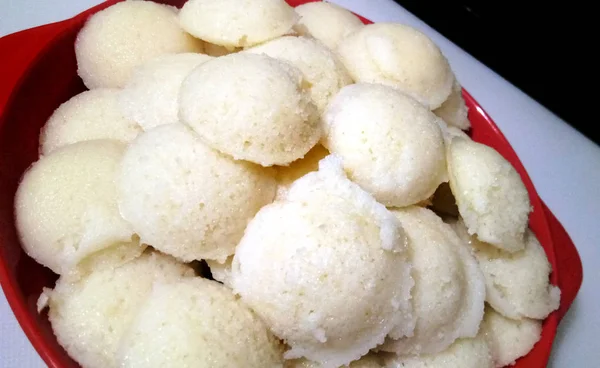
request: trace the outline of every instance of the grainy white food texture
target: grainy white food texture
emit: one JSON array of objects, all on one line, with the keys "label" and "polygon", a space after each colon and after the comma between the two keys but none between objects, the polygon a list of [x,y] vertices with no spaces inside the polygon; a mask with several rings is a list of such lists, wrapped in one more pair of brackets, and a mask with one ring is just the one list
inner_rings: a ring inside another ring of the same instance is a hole
[{"label": "grainy white food texture", "polygon": [[462,88],[458,81],[455,80],[450,94],[440,107],[434,110],[434,113],[445,121],[449,125],[464,130],[469,129],[471,125],[468,119],[468,109],[462,94]]},{"label": "grainy white food texture", "polygon": [[188,278],[169,283],[156,283],[152,292],[143,304],[133,323],[126,333],[120,344],[117,359],[120,367],[137,368],[189,367],[210,368],[244,367],[249,368],[283,367],[282,345],[267,329],[263,322],[226,288],[214,281],[198,278]]},{"label": "grainy white food texture", "polygon": [[326,2],[312,2],[300,5],[295,8],[296,13],[300,16],[298,23],[293,27],[300,35],[313,37],[321,42],[332,50],[335,50],[339,42],[348,35],[364,26],[361,20],[350,11],[332,3]]},{"label": "grainy white food texture", "polygon": [[57,149],[66,145],[82,141],[98,139],[113,139],[126,143],[134,139],[142,130],[135,120],[124,116],[118,104],[119,89],[105,88],[100,88],[80,93],[59,106],[50,117],[42,129],[40,135],[40,155],[46,155]]},{"label": "grainy white food texture", "polygon": [[59,279],[54,289],[45,291],[49,308],[49,318],[54,332],[59,342],[66,350],[70,356],[86,368],[115,368],[119,366],[114,359],[122,336],[139,312],[147,295],[151,292],[154,283],[160,280],[173,280],[193,276],[193,270],[170,257],[155,253],[147,252],[140,257],[120,266],[109,265],[97,268],[91,273],[83,278],[75,280],[63,275]]},{"label": "grainy white food texture", "polygon": [[411,95],[433,110],[439,107],[450,95],[455,78],[448,62],[438,47],[427,36],[410,26],[394,23],[375,23],[363,27],[342,40],[339,44],[337,50],[350,74],[356,82],[379,83],[391,86]]},{"label": "grainy white food texture", "polygon": [[309,85],[299,69],[286,62],[263,55],[248,53],[236,53],[216,58],[199,66],[184,80],[180,92],[180,107],[179,116],[182,122],[191,127],[208,145],[236,159],[254,162],[264,166],[285,165],[304,156],[320,139],[321,133],[317,110],[310,97]]},{"label": "grainy white food texture", "polygon": [[267,324],[276,336],[284,340],[291,347],[285,354],[286,359],[306,358],[319,363],[325,368],[336,368],[359,358],[381,343],[389,332],[396,329],[404,335],[411,334],[414,323],[409,295],[413,284],[405,253],[405,237],[399,223],[391,213],[369,195],[344,177],[338,163],[325,162],[318,172],[309,174],[294,183],[285,200],[263,207],[249,224],[244,236],[236,249],[232,269],[232,282],[234,290]]},{"label": "grainy white food texture", "polygon": [[481,326],[482,332],[486,338],[494,362],[497,368],[508,366],[514,364],[517,359],[528,354],[533,348],[536,343],[540,340],[542,331],[542,321],[526,318],[518,320],[509,319],[494,311],[493,308],[486,307],[484,319]]},{"label": "grainy white food texture", "polygon": [[161,125],[144,133],[131,143],[124,155],[117,180],[119,208],[123,216],[131,225],[142,241],[165,253],[172,255],[186,262],[203,259],[212,259],[223,263],[229,255],[233,254],[235,246],[242,236],[246,224],[262,206],[272,201],[277,190],[273,171],[245,161],[235,161],[208,147],[187,127],[181,124]]},{"label": "grainy white food texture", "polygon": [[117,194],[115,182],[119,164],[125,150],[125,144],[114,140],[91,140],[68,145],[54,151],[33,164],[25,173],[18,188],[15,199],[15,209],[16,225],[22,246],[28,255],[57,274],[72,272],[79,263],[109,248],[129,243],[133,249],[121,248],[125,253],[135,255],[139,246],[138,242],[133,242],[134,230],[120,215],[117,205]]},{"label": "grainy white food texture", "polygon": [[303,74],[306,82],[310,84],[309,92],[313,102],[316,106],[319,112],[322,113],[333,96],[343,87],[351,83],[352,80],[345,68],[334,53],[318,41],[304,37],[289,36],[285,36],[246,50],[251,53],[262,54],[288,62],[298,68]]},{"label": "grainy white food texture", "polygon": [[360,83],[344,87],[331,101],[322,119],[324,127],[324,145],[342,159],[343,166],[349,177],[372,195],[380,202],[391,207],[402,207],[417,203],[430,197],[441,183],[447,181],[446,158],[443,135],[438,123],[439,118],[411,97],[390,87],[376,84]]},{"label": "grainy white food texture", "polygon": [[385,356],[385,362],[384,366],[387,368],[457,368],[494,368],[495,366],[488,344],[482,332],[475,337],[471,338],[459,339],[448,348],[441,352],[433,354],[424,354],[416,356],[397,356],[390,354]]},{"label": "grainy white food texture", "polygon": [[478,239],[510,252],[514,252],[524,249],[525,244],[524,237],[528,224],[529,215],[531,208],[528,192],[521,178],[512,165],[493,148],[473,141],[469,139],[453,138],[449,146],[447,155],[449,179],[449,183],[456,200],[460,214],[470,234],[476,234]]},{"label": "grainy white food texture", "polygon": [[474,236],[469,235],[463,221],[456,221],[453,226],[464,241],[466,245],[472,248],[486,280],[486,301],[499,313],[509,318],[518,319],[525,318],[544,319],[550,313],[558,308],[560,303],[560,289],[556,286],[550,284],[549,278],[552,268],[541,245],[532,231],[528,229],[525,235],[525,249],[518,252],[510,253],[480,241]]},{"label": "grainy white food texture", "polygon": [[119,96],[119,105],[124,115],[133,121],[137,122],[145,131],[160,125],[179,122],[178,114],[179,108],[179,90],[184,79],[194,68],[213,58],[207,55],[198,53],[182,53],[165,55],[154,58],[134,69],[132,75]]},{"label": "grainy white food texture", "polygon": [[295,11],[283,0],[189,0],[184,5],[179,14],[180,25],[189,33],[201,39],[214,44],[227,47],[249,47],[279,37],[290,31],[299,18]]},{"label": "grainy white food texture", "polygon": [[460,239],[449,225],[444,223],[435,213],[428,209],[416,206],[392,211],[400,221],[409,239],[409,259],[412,263],[415,286],[412,292],[412,301],[416,318],[416,326],[413,335],[399,339],[394,330],[380,350],[406,355],[413,354],[434,354],[444,351],[457,339],[475,337],[478,332],[484,309],[485,287],[484,278],[474,257],[468,249],[463,246]]},{"label": "grainy white food texture", "polygon": [[134,68],[154,57],[165,54],[189,52],[201,52],[203,48],[203,43],[185,32],[178,23],[177,8],[148,1],[124,1],[111,6],[91,16],[78,34],[75,44],[75,52],[77,60],[78,72],[84,83],[89,89],[104,87],[121,88],[126,84]]}]

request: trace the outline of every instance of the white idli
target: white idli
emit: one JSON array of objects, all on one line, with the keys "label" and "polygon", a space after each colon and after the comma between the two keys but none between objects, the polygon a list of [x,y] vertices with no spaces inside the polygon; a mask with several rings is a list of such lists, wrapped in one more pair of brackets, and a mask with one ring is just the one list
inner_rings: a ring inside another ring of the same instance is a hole
[{"label": "white idli", "polygon": [[549,284],[549,274],[553,271],[542,247],[534,234],[531,230],[527,230],[525,236],[525,249],[519,252],[509,253],[477,240],[475,236],[470,236],[463,222],[458,221],[452,225],[465,242],[473,249],[486,281],[486,301],[497,311],[508,318],[519,319],[524,318],[545,319],[550,313],[558,308],[560,303],[560,288]]},{"label": "white idli", "polygon": [[513,166],[494,149],[488,146],[466,139],[456,137],[451,140],[447,153],[449,183],[456,200],[459,211],[470,234],[476,234],[478,239],[510,252],[514,252],[524,249],[524,236],[528,223],[531,206],[527,190],[521,178]]},{"label": "white idli", "polygon": [[393,331],[385,345],[380,349],[402,355],[417,354],[435,354],[445,350],[457,339],[476,336],[483,316],[485,293],[484,278],[473,255],[464,247],[460,239],[449,225],[444,223],[436,214],[427,209],[415,206],[392,211],[400,221],[409,238],[409,259],[413,265],[413,276],[415,280],[415,286],[412,292],[412,301],[416,318],[416,324],[413,336],[397,339]]},{"label": "white idli", "polygon": [[282,0],[189,0],[184,5],[179,14],[180,24],[185,30],[196,37],[214,44],[229,47],[246,47],[258,44],[281,36],[287,33],[298,20],[298,16],[292,7]]},{"label": "white idli", "polygon": [[120,367],[158,368],[169,367],[224,368],[231,367],[260,368],[283,367],[282,349],[278,340],[273,337],[261,320],[226,288],[216,282],[199,278],[189,278],[170,283],[157,283],[121,342],[117,357]]},{"label": "white idli", "polygon": [[180,119],[202,137],[210,146],[239,160],[246,160],[266,166],[277,165],[285,165],[304,156],[320,139],[321,133],[316,107],[311,101],[307,85],[300,70],[287,63],[267,56],[248,53],[237,53],[216,58],[199,66],[184,80],[180,93]]},{"label": "white idli", "polygon": [[150,293],[154,283],[160,280],[173,280],[193,275],[192,269],[167,256],[156,253],[146,253],[139,258],[117,267],[109,265],[96,269],[84,278],[74,281],[62,275],[53,290],[44,292],[48,298],[49,311],[48,317],[58,341],[73,359],[85,368],[115,368],[119,366],[115,360],[120,339],[138,313],[146,297]]},{"label": "white idli", "polygon": [[115,183],[118,167],[125,150],[125,144],[112,140],[91,140],[72,144],[56,150],[33,164],[25,173],[19,185],[15,199],[15,209],[16,225],[21,243],[27,254],[38,262],[59,274],[71,271],[82,261],[96,253],[119,244],[131,242],[135,231],[121,216],[117,204],[117,193]]},{"label": "white idli", "polygon": [[411,97],[389,87],[381,85],[361,83],[344,87],[332,100],[323,117],[325,134],[324,145],[342,159],[344,168],[350,178],[374,196],[379,202],[391,207],[402,207],[425,200],[433,194],[440,183],[447,181],[447,177],[444,140],[435,115]]},{"label": "white idli", "polygon": [[468,109],[465,103],[465,101],[462,95],[462,86],[455,80],[452,90],[446,101],[443,102],[441,106],[433,111],[436,115],[443,119],[448,125],[464,130],[469,129],[471,125],[468,119]]},{"label": "white idli", "polygon": [[413,28],[402,24],[381,22],[364,26],[342,40],[339,44],[337,49],[342,61],[353,78],[356,82],[379,83],[391,86],[412,95],[432,110],[440,107],[450,94],[455,78],[448,62],[438,47],[424,34]]},{"label": "white idli", "polygon": [[311,2],[299,5],[294,9],[300,18],[294,28],[300,35],[312,37],[320,41],[331,50],[335,50],[339,42],[349,34],[364,26],[361,20],[351,12],[333,3],[317,1],[319,2]]},{"label": "white idli", "polygon": [[498,313],[491,308],[486,307],[485,316],[481,326],[481,329],[488,343],[493,360],[497,368],[513,365],[517,359],[528,354],[533,348],[536,343],[540,340],[542,331],[542,324],[540,320],[527,319],[515,320],[507,318]]},{"label": "white idli", "polygon": [[75,44],[75,51],[77,62],[78,74],[89,89],[104,87],[120,88],[125,85],[135,67],[156,56],[164,54],[202,51],[202,42],[185,33],[179,25],[177,18],[177,8],[156,3],[151,1],[122,1],[92,15],[78,34]]},{"label": "white idli", "polygon": [[413,283],[405,256],[405,239],[399,223],[389,211],[357,186],[344,177],[341,171],[326,173],[322,166],[319,172],[309,174],[294,183],[286,199],[263,207],[249,224],[236,250],[232,267],[232,282],[234,290],[267,324],[276,336],[284,340],[291,348],[285,354],[286,359],[306,358],[321,364],[324,368],[337,367],[358,359],[383,341],[386,336],[394,327],[410,333],[413,327],[410,300],[410,290]]},{"label": "white idli", "polygon": [[123,158],[117,183],[119,207],[122,215],[131,225],[142,241],[165,253],[172,255],[186,262],[203,259],[211,259],[223,262],[233,253],[247,223],[262,206],[272,201],[277,190],[272,171],[247,162],[233,160],[208,147],[188,128],[181,124],[169,124],[156,127],[142,134],[130,144]]},{"label": "white idli", "polygon": [[324,111],[331,98],[343,87],[353,82],[344,67],[333,52],[319,42],[315,40],[303,37],[287,36],[279,38],[249,49],[246,52],[262,54],[288,62],[298,68],[303,74],[306,81],[310,86],[309,91],[311,97],[320,114]]},{"label": "white idli", "polygon": [[141,128],[134,119],[130,119],[124,116],[118,105],[119,89],[100,88],[83,92],[71,98],[56,109],[43,127],[40,136],[40,155],[47,155],[58,148],[70,144],[82,141],[98,139],[114,139],[126,143],[132,140],[141,132]]},{"label": "white idli", "polygon": [[163,55],[149,61],[134,69],[132,76],[129,80],[120,94],[119,103],[124,115],[136,122],[145,130],[161,125],[179,122],[178,115],[178,100],[180,87],[186,76],[197,66],[211,59],[208,55],[196,53],[182,53],[176,54]]}]

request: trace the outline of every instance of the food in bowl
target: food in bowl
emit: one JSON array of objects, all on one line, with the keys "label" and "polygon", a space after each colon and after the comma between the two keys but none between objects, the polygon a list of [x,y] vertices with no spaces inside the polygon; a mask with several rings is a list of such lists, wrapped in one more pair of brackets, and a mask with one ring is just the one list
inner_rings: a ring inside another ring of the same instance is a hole
[{"label": "food in bowl", "polygon": [[[262,219],[262,213],[272,208],[287,209],[285,217],[273,216],[272,228],[278,230],[273,234],[267,231],[265,235],[277,238],[269,240],[276,245],[261,244],[260,234],[250,243],[269,248],[271,252],[263,252],[261,257],[281,257],[286,251],[295,256],[289,267],[284,267],[277,271],[277,264],[268,264],[263,271],[258,253],[247,251],[244,257],[234,249],[231,272],[224,263],[225,275],[230,272],[232,290],[211,280],[201,280],[199,276],[185,275],[180,282],[163,284],[156,283],[157,295],[174,298],[189,306],[181,309],[190,313],[173,319],[167,312],[159,312],[173,309],[149,296],[145,298],[139,310],[146,311],[135,316],[137,323],[126,323],[127,330],[139,335],[148,329],[146,313],[158,313],[161,324],[173,329],[177,334],[156,335],[157,339],[148,338],[148,344],[142,343],[141,348],[150,351],[156,342],[162,338],[171,341],[167,336],[191,336],[185,348],[200,352],[202,347],[213,348],[218,345],[200,345],[206,337],[219,332],[221,328],[226,332],[226,325],[212,320],[204,321],[198,311],[201,306],[196,305],[198,298],[194,298],[194,293],[203,288],[200,284],[215,286],[231,298],[236,308],[245,310],[256,323],[257,331],[265,331],[279,339],[285,345],[281,356],[272,361],[265,357],[262,364],[277,366],[299,361],[317,366],[332,367],[348,364],[359,367],[362,361],[376,366],[386,364],[384,358],[390,355],[382,350],[389,343],[395,344],[400,341],[399,345],[414,346],[407,351],[414,351],[415,341],[424,335],[418,333],[418,326],[423,324],[423,316],[420,321],[418,313],[414,313],[415,307],[413,302],[420,283],[423,279],[413,276],[418,265],[411,251],[411,235],[415,238],[414,243],[423,242],[429,246],[434,242],[443,249],[454,249],[457,253],[450,253],[450,258],[454,260],[449,267],[455,269],[448,272],[441,272],[442,276],[446,274],[454,275],[432,283],[441,285],[439,291],[448,291],[450,295],[471,295],[460,302],[458,314],[469,318],[449,319],[444,328],[451,326],[441,332],[445,341],[429,351],[429,354],[421,352],[405,355],[391,353],[398,360],[419,359],[438,354],[443,354],[453,347],[463,339],[478,339],[477,335],[483,326],[483,297],[475,290],[481,290],[482,281],[485,277],[475,276],[480,268],[469,244],[465,241],[459,241],[458,248],[455,243],[458,237],[450,225],[442,221],[441,217],[428,209],[422,209],[435,221],[419,220],[419,215],[410,211],[413,208],[387,208],[376,200],[375,193],[365,186],[347,179],[351,174],[350,169],[344,167],[344,157],[333,152],[320,162],[319,169],[295,180],[286,191],[273,202],[272,198],[250,218],[250,225],[263,220],[262,227],[268,229],[270,225]],[[175,149],[165,157],[173,157],[165,160],[182,173],[177,175],[141,175],[142,187],[153,188],[158,192],[167,193],[160,196],[164,200],[176,199],[169,208],[169,215],[159,217],[152,209],[139,212],[158,217],[161,225],[168,227],[181,224],[179,216],[187,206],[193,210],[201,210],[207,203],[194,201],[188,202],[184,200],[189,196],[171,195],[170,188],[183,187],[183,192],[197,194],[199,186],[209,184],[222,175],[219,165],[207,175],[203,175],[201,179],[182,181],[177,179],[185,178],[195,167],[191,167],[177,157],[179,150]],[[157,129],[164,129],[176,126],[187,131],[205,150],[224,157],[230,162],[236,162],[242,165],[273,166],[272,162],[264,161],[251,164],[240,158],[235,159],[226,146],[220,147],[203,136],[202,131],[191,128],[183,121],[158,127],[141,134],[129,144],[125,150],[125,155],[143,138]],[[62,279],[74,284],[105,270],[126,267],[139,259],[139,256],[120,263],[109,260],[72,273],[66,268]],[[272,313],[288,310],[294,311],[295,303],[301,303],[305,301],[314,304],[323,310],[299,309],[299,314],[293,317],[302,316],[305,312],[310,318],[301,319],[295,331],[293,323],[282,328],[275,325],[281,321],[264,317]],[[446,123],[434,118],[428,127],[434,131],[438,129],[440,134],[432,138],[436,144],[446,147],[446,141],[452,144],[461,140],[469,142],[470,138],[445,127]],[[135,364],[135,360],[127,360],[126,356],[138,356],[135,352],[130,355],[121,353],[138,349],[133,343],[129,343],[131,334],[127,331],[119,339],[118,353],[114,356],[105,358],[115,360],[117,365],[127,366]],[[493,347],[487,338],[485,342],[491,351],[512,351],[512,360],[527,353],[533,345],[529,343],[516,346],[507,345],[508,339],[497,339],[498,346]],[[222,209],[225,204],[234,209],[247,205],[222,194],[228,189],[208,195],[216,208]],[[252,265],[252,272],[270,274],[274,276],[261,278],[265,281],[260,284],[243,277],[244,265]],[[130,237],[131,242],[143,240],[139,243],[149,247],[142,254],[159,254],[158,246],[147,241],[134,230]],[[401,224],[394,212],[410,212],[409,218],[426,228],[419,232],[415,226]],[[247,105],[244,101],[238,106],[223,99],[223,106],[231,107],[241,114],[248,113],[244,109]],[[350,290],[338,295],[328,295],[325,288],[328,284],[341,290],[351,285]],[[422,101],[421,97],[398,86],[396,90],[417,102]],[[292,164],[303,159],[299,157],[288,162],[275,162],[274,170],[285,170],[284,165]],[[412,203],[416,211],[433,203],[432,198],[426,198],[418,203]],[[153,159],[153,151],[149,149],[146,155],[140,155],[140,163],[147,165],[147,159]],[[168,359],[171,353],[174,362],[177,358],[177,352],[166,348],[161,359]],[[492,363],[499,366],[510,360],[497,354]],[[192,329],[195,324],[204,322],[216,322],[206,329]],[[166,253],[173,253],[179,244],[173,242],[161,250]],[[381,326],[374,326],[371,319],[384,316],[387,322]],[[201,366],[210,366],[211,363],[196,356],[193,363]],[[222,263],[231,259],[231,253],[224,251],[223,256],[219,256],[217,262]],[[267,178],[265,180],[273,182],[272,170],[259,169]],[[326,297],[335,302],[333,309],[318,299]],[[267,56],[262,57],[274,59],[268,65],[288,65],[283,61]],[[394,283],[385,274],[405,275],[397,278],[402,281]],[[348,252],[350,262],[344,263],[346,258],[335,254],[341,251]],[[258,97],[251,93],[239,94],[240,98],[247,99]],[[293,70],[298,69],[302,80],[305,76],[300,69],[291,65],[282,68]],[[199,66],[201,68],[216,62],[223,57],[218,57]],[[289,226],[297,221],[302,222],[311,226],[301,227]],[[282,291],[280,293],[268,288],[276,282]],[[439,298],[439,293],[432,292],[422,298]],[[249,189],[243,184],[233,186],[238,190],[243,191]],[[298,83],[296,88],[301,91],[311,86]],[[270,291],[275,293],[277,304],[267,296]],[[210,232],[215,229],[211,221],[204,229]],[[118,203],[124,198],[128,201],[129,195],[118,194]],[[361,332],[351,336],[344,335],[344,331],[357,331]],[[251,230],[249,225],[242,237],[242,243]],[[406,163],[407,158],[403,157],[397,161],[398,166]],[[467,319],[471,328],[453,328],[459,325],[463,327]],[[382,267],[365,267],[373,262],[383,265]],[[69,347],[65,347],[72,357],[79,360]],[[312,148],[325,137],[321,136],[308,149]],[[242,341],[233,339],[233,344],[245,344],[242,336]],[[348,249],[339,249],[340,244],[350,244]],[[53,292],[48,291],[41,297],[41,306],[45,297]],[[408,157],[418,163],[419,155]],[[157,146],[165,143],[157,136]],[[275,190],[274,185],[269,190],[273,198]],[[479,287],[467,286],[468,282],[480,285]],[[120,170],[119,177],[130,170]],[[251,54],[245,50],[237,52],[246,55]],[[466,309],[480,312],[462,313]],[[232,73],[242,78],[245,73]],[[189,285],[195,285],[196,289],[190,291]],[[431,110],[432,106],[422,105],[427,110]],[[170,144],[177,145],[180,141],[174,140]],[[292,129],[289,133],[292,137],[296,130]],[[277,140],[271,140],[268,144],[276,144]],[[175,288],[189,291],[180,293]],[[210,86],[215,92],[219,86]],[[179,259],[179,265],[188,261]],[[380,278],[372,276],[379,274],[375,271],[380,271]],[[357,147],[364,143],[358,140]],[[259,147],[268,150],[271,146]],[[302,287],[308,285],[313,285],[308,289]],[[426,274],[434,279],[436,275]],[[233,359],[230,363],[222,363],[235,365]],[[288,210],[296,206],[298,210]],[[276,226],[276,222],[286,226]],[[52,303],[50,303],[50,313],[52,313]],[[160,364],[159,360],[155,360],[154,364]],[[298,291],[289,294],[288,290]],[[551,305],[547,308],[552,309],[556,305]],[[254,298],[259,301],[248,302]],[[121,219],[128,224],[127,218]],[[264,343],[261,347],[268,350]],[[450,222],[456,219],[444,219]],[[256,245],[245,247],[252,249]],[[357,321],[352,325],[348,321]],[[106,349],[106,355],[112,354]],[[221,68],[215,67],[216,73]],[[274,100],[275,105],[281,100]],[[147,205],[152,208],[152,201]],[[425,343],[432,343],[425,338]],[[227,124],[225,119],[220,123]],[[476,237],[480,234],[469,234]],[[382,289],[381,293],[373,292]],[[306,301],[302,298],[313,298]],[[467,356],[475,355],[467,352]],[[386,273],[385,269],[393,270]],[[378,242],[380,247],[374,247]],[[398,315],[389,312],[396,311]],[[195,323],[185,323],[193,320]],[[362,311],[363,317],[358,316]],[[247,59],[243,57],[235,60]],[[134,164],[132,170],[137,169]],[[453,180],[450,176],[450,185]],[[479,298],[470,296],[479,295]],[[180,110],[182,105],[178,102]],[[325,124],[319,120],[320,125]],[[85,362],[79,361],[85,366]],[[232,71],[236,70],[228,67]]]}]

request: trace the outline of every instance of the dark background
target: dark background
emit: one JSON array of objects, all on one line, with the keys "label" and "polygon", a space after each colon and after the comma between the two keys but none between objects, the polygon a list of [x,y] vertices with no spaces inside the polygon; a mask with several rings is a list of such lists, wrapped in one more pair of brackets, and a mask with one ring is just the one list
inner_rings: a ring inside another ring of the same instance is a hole
[{"label": "dark background", "polygon": [[590,22],[589,16],[596,13],[589,7],[575,1],[554,3],[546,2],[476,1],[464,1],[394,0],[399,4],[536,100],[589,138],[600,144],[600,134],[595,129],[599,102],[594,101],[599,92],[592,83],[597,83],[598,72],[586,66],[590,60],[595,65],[598,39],[587,40],[585,27],[597,28],[598,20]]}]

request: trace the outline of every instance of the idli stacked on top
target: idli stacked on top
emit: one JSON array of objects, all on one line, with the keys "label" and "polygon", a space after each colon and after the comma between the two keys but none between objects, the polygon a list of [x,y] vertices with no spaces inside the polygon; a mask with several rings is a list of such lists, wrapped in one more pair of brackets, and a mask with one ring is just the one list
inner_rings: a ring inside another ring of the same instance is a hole
[{"label": "idli stacked on top", "polygon": [[401,336],[410,334],[414,326],[410,294],[413,283],[406,257],[404,232],[397,219],[382,205],[345,177],[334,157],[328,157],[322,161],[318,172],[310,173],[294,183],[285,198],[261,209],[250,223],[236,250],[232,267],[232,285],[234,290],[266,323],[274,334],[285,341],[291,348],[285,354],[286,359],[305,357],[326,367],[337,367],[358,359],[383,342],[386,335],[394,330]]},{"label": "idli stacked on top", "polygon": [[178,11],[175,7],[159,4],[149,1],[124,1],[111,6],[91,16],[78,34],[75,44],[78,72],[84,83],[89,89],[104,87],[120,88],[125,85],[135,67],[152,58],[164,54],[190,52],[201,52],[203,43],[185,32],[179,25],[177,16]]},{"label": "idli stacked on top", "polygon": [[109,88],[99,88],[78,94],[59,106],[53,113],[44,126],[40,134],[40,155],[46,155],[59,148],[77,142],[98,139],[114,139],[126,143],[134,139],[142,130],[136,119],[131,119],[125,116],[119,107],[118,102],[120,90]]},{"label": "idli stacked on top", "polygon": [[205,145],[193,131],[182,124],[168,124],[159,126],[141,134],[129,147],[123,157],[117,182],[119,206],[121,213],[144,242],[163,252],[187,262],[194,260],[209,259],[224,262],[234,251],[247,223],[262,206],[272,201],[275,195],[276,185],[272,170],[247,162],[234,160]]},{"label": "idli stacked on top", "polygon": [[118,366],[147,368],[154,367],[199,367],[203,368],[224,367],[246,367],[251,368],[282,367],[283,363],[281,343],[269,332],[262,321],[225,287],[213,281],[196,278],[188,278],[156,284],[120,343],[117,358]]},{"label": "idli stacked on top", "polygon": [[[65,146],[40,159],[27,170],[21,181],[15,197],[15,209],[16,225],[23,248],[32,258],[58,274],[67,273],[74,270],[81,261],[109,248],[117,249],[132,256],[139,255],[143,249],[133,238],[135,233],[131,225],[121,217],[117,204],[117,191],[115,180],[120,162],[126,147],[123,143],[113,140],[91,140]],[[130,246],[112,248],[123,244]]]},{"label": "idli stacked on top", "polygon": [[550,283],[551,265],[528,223],[531,206],[526,188],[515,168],[494,149],[473,141],[465,131],[470,125],[461,87],[441,50],[424,34],[404,24],[382,23],[364,26],[356,15],[332,3],[306,3],[295,10],[282,0],[190,0],[180,9],[144,1],[123,1],[91,16],[78,35],[75,47],[79,75],[89,89],[59,106],[40,133],[40,159],[25,172],[15,197],[16,229],[27,254],[60,275],[54,289],[45,289],[37,302],[40,311],[46,309],[57,340],[82,367],[238,367],[261,368],[502,367],[529,353],[541,336],[542,321],[560,306],[560,290]]}]

